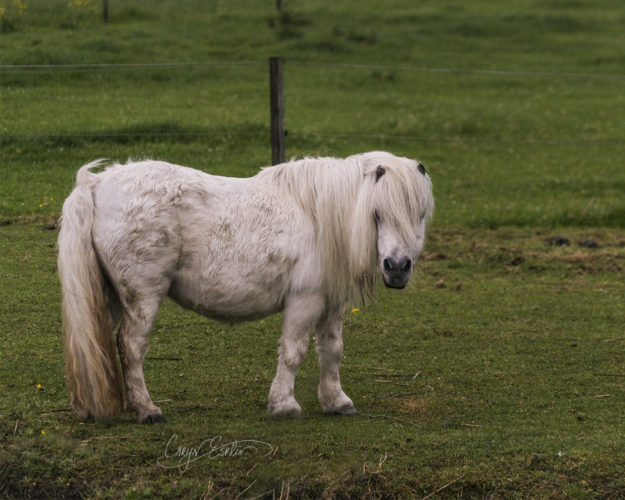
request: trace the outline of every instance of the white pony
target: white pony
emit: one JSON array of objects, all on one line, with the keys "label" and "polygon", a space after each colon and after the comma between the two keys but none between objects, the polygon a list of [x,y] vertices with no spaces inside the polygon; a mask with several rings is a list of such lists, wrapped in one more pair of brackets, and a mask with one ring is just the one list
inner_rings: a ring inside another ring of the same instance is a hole
[{"label": "white pony", "polygon": [[[148,337],[162,299],[167,295],[179,304],[211,318],[232,323],[284,312],[277,371],[269,393],[268,412],[275,416],[301,414],[301,409],[294,397],[294,378],[308,348],[310,332],[315,329],[320,366],[319,400],[326,413],[358,414],[351,399],[342,391],[338,369],[342,353],[342,318],[347,302],[356,295],[370,297],[379,268],[386,286],[403,289],[411,274],[413,263],[422,249],[426,223],[433,210],[432,184],[421,163],[382,152],[371,152],[340,159],[330,158],[306,159],[266,168],[252,178],[217,177],[193,169],[155,161],[112,165],[98,174],[89,170],[102,165],[101,160],[87,165],[78,170],[76,187],[64,203],[59,242],[58,266],[63,290],[63,310],[67,382],[73,407],[81,418],[103,418],[123,411],[125,392],[128,409],[136,411],[139,423],[164,421],[161,411],[150,399],[141,366],[148,347]],[[114,329],[121,322],[117,342],[123,376],[123,383],[115,353]]]}]

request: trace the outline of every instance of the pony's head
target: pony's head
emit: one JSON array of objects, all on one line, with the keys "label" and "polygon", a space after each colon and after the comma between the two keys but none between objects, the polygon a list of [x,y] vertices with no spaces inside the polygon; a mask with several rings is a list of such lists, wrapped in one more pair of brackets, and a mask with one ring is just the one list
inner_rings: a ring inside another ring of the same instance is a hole
[{"label": "pony's head", "polygon": [[367,260],[370,274],[372,266],[381,269],[383,281],[387,287],[400,289],[405,287],[411,275],[414,263],[423,248],[426,225],[432,214],[434,206],[431,181],[423,165],[413,160],[397,157],[388,153],[372,152],[356,156],[361,162],[363,172],[365,179],[355,215],[358,220],[359,235],[353,234],[352,249],[362,253],[364,245],[369,247],[368,255],[365,259],[363,253],[360,258],[363,268]]}]

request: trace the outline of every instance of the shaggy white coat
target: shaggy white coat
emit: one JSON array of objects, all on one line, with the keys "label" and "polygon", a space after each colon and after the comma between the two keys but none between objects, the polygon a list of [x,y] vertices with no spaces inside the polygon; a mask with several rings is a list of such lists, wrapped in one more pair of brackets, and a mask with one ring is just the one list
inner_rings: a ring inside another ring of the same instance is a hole
[{"label": "shaggy white coat", "polygon": [[[342,318],[346,303],[356,294],[365,297],[372,294],[375,278],[381,272],[386,283],[404,285],[423,246],[426,223],[434,208],[430,179],[418,162],[381,152],[372,152],[341,159],[331,158],[303,159],[264,169],[254,177],[242,179],[215,176],[185,167],[154,161],[112,165],[100,173],[90,172],[103,162],[90,163],[78,171],[76,188],[64,203],[59,244],[59,271],[62,284],[67,378],[72,403],[80,417],[98,418],[119,413],[123,408],[125,391],[128,409],[136,411],[139,422],[162,421],[162,411],[150,400],[142,370],[149,334],[162,299],[167,295],[183,306],[206,316],[228,322],[248,321],[284,311],[277,373],[270,389],[268,410],[273,415],[296,415],[302,411],[294,396],[294,377],[307,349],[310,332],[315,329],[321,372],[318,396],[325,412],[356,414],[352,400],[343,392],[338,374],[342,350]],[[123,385],[115,355],[114,329],[121,322],[117,342],[123,375]]]}]

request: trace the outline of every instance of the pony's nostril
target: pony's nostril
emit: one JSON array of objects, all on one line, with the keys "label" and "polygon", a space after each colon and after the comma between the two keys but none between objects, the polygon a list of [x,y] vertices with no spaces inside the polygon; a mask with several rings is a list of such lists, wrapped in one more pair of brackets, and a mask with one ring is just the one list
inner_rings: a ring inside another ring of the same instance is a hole
[{"label": "pony's nostril", "polygon": [[403,273],[404,272],[407,272],[411,270],[412,264],[412,260],[408,258],[407,258],[404,263],[401,269]]},{"label": "pony's nostril", "polygon": [[385,271],[389,272],[393,270],[393,266],[390,260],[391,259],[385,258],[383,262],[383,267]]}]

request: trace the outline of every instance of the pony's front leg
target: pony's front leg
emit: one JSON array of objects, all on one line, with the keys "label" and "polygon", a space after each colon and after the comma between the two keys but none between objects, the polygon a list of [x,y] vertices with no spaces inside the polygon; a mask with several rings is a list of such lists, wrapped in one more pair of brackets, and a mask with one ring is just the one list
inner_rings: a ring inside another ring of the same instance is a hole
[{"label": "pony's front leg", "polygon": [[314,296],[305,296],[289,297],[284,311],[282,334],[280,341],[278,365],[276,375],[272,383],[268,400],[268,412],[273,416],[297,416],[301,414],[301,408],[294,397],[294,382],[297,371],[307,352],[310,334],[323,309],[324,302],[322,297]]},{"label": "pony's front leg", "polygon": [[352,401],[342,390],[339,373],[339,365],[341,360],[343,347],[342,336],[342,330],[343,312],[322,317],[318,324],[316,340],[320,366],[320,381],[318,395],[322,407],[325,412],[336,414],[354,415],[359,413]]}]

